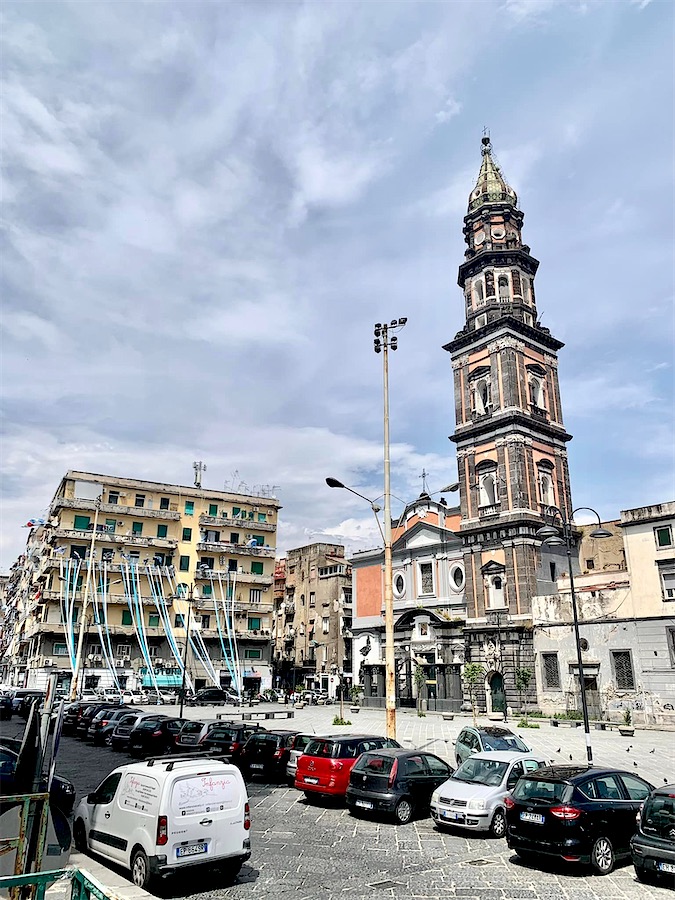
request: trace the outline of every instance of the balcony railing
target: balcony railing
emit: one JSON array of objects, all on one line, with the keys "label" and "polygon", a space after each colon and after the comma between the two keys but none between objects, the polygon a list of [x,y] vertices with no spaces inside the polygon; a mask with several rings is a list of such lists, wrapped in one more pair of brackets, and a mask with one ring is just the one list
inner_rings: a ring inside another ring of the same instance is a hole
[{"label": "balcony railing", "polygon": [[195,571],[195,578],[201,580],[210,580],[212,577],[217,583],[219,576],[225,586],[229,577],[230,583],[240,583],[242,582],[270,587],[272,583],[272,576],[243,572],[232,572],[227,570],[207,569],[200,569],[198,566]]},{"label": "balcony railing", "polygon": [[239,529],[274,532],[276,528],[275,523],[262,522],[258,522],[253,519],[245,518],[214,517],[206,515],[199,515],[199,522],[200,526],[224,527]]},{"label": "balcony railing", "polygon": [[[174,521],[180,521],[181,515],[179,511],[156,509],[145,507],[128,506],[119,504],[101,503],[100,508],[100,513],[113,513],[117,515],[152,518],[157,518]],[[94,512],[95,508],[95,501],[77,498],[68,498],[62,497],[55,500],[53,506],[54,510],[61,508],[79,509]]]},{"label": "balcony railing", "polygon": [[487,505],[479,506],[478,513],[480,518],[486,518],[495,516],[499,515],[501,508],[501,503],[496,503]]},{"label": "balcony railing", "polygon": [[[98,528],[95,533],[95,543],[112,543],[131,546],[175,551],[178,545],[177,541],[166,538],[148,537],[131,534],[127,535]],[[85,540],[90,543],[93,534],[92,529],[73,529],[57,528],[54,533],[59,538],[74,540]]]},{"label": "balcony railing", "polygon": [[258,546],[249,546],[225,542],[214,542],[202,541],[198,543],[196,548],[198,552],[207,552],[230,553],[238,555],[260,556],[261,557],[272,558],[276,555],[274,547]]}]

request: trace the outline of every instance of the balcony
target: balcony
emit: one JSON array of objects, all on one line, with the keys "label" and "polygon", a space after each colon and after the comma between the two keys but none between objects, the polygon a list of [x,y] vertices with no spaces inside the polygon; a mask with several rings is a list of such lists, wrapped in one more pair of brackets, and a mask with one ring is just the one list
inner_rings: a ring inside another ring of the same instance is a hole
[{"label": "balcony", "polygon": [[532,416],[539,419],[544,421],[548,421],[549,416],[547,410],[536,405],[531,403],[530,406],[530,412]]},{"label": "balcony", "polygon": [[252,530],[263,532],[274,532],[276,528],[276,524],[267,522],[261,523],[248,518],[237,518],[215,517],[204,515],[199,515],[199,526],[223,527]]},{"label": "balcony", "polygon": [[243,572],[232,572],[227,570],[207,569],[196,568],[194,577],[198,580],[209,580],[212,578],[216,583],[220,577],[222,581],[223,585],[227,585],[229,577],[230,583],[239,583],[256,584],[265,587],[270,587],[272,583],[272,576]]},{"label": "balcony", "polygon": [[[127,506],[118,504],[102,503],[100,507],[100,513],[110,513],[119,516],[127,516],[151,518],[156,518],[169,521],[180,521],[181,515],[179,511],[154,509],[146,507]],[[95,500],[62,497],[55,500],[53,506],[54,511],[60,508],[76,509],[94,512],[95,508]]]},{"label": "balcony", "polygon": [[198,552],[207,552],[228,553],[238,555],[258,556],[268,558],[274,558],[276,550],[272,547],[250,546],[225,542],[208,542],[204,541],[198,543],[196,547]]},{"label": "balcony", "polygon": [[293,602],[286,601],[284,605],[283,610],[285,616],[290,617],[294,616],[295,612],[295,603]]},{"label": "balcony", "polygon": [[271,635],[269,631],[263,630],[257,630],[239,629],[235,628],[235,636],[238,641],[244,640],[256,642],[254,641],[271,642]]},{"label": "balcony", "polygon": [[[96,529],[94,543],[118,544],[125,546],[135,546],[154,549],[175,551],[178,545],[178,541],[165,538],[147,537],[131,534],[124,534]],[[53,533],[59,538],[74,540],[84,540],[90,544],[93,533],[92,529],[85,530],[58,528]]]},{"label": "balcony", "polygon": [[[128,605],[127,595],[115,593],[107,593],[106,598],[108,604],[119,604]],[[60,602],[61,596],[59,591],[51,590],[47,590],[43,592],[42,597],[45,602],[52,601]],[[155,606],[154,598],[149,597],[145,597],[141,596],[142,604],[148,606]],[[82,602],[84,595],[84,590],[75,591],[75,602]],[[170,607],[173,602],[173,598],[164,596],[164,600],[165,606]],[[93,600],[95,586],[92,579],[92,583],[89,598],[89,602]],[[102,596],[100,592],[96,592],[97,603],[102,601]],[[69,593],[69,600],[73,595]]]},{"label": "balcony", "polygon": [[480,506],[479,506],[478,510],[479,518],[481,519],[495,517],[499,515],[501,510],[501,504],[499,501],[498,503]]}]

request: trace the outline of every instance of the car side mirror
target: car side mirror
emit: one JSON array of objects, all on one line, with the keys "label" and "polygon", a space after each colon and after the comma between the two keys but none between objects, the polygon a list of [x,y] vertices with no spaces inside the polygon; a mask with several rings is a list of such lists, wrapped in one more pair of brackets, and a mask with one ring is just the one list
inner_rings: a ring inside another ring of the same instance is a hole
[{"label": "car side mirror", "polygon": [[470,751],[471,754],[473,754],[477,753],[477,749],[475,748],[471,748]]},{"label": "car side mirror", "polygon": [[95,805],[98,801],[97,795],[96,792],[92,792],[87,795],[86,800],[87,804],[90,805]]}]

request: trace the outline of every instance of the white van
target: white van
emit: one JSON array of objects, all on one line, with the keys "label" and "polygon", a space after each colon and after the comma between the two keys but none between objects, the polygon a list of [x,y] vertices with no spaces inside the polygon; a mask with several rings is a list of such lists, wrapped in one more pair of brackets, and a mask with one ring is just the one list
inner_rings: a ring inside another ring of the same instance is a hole
[{"label": "white van", "polygon": [[233,765],[213,759],[191,755],[157,759],[121,766],[108,775],[95,791],[81,801],[75,812],[73,834],[78,849],[95,853],[129,869],[134,883],[145,889],[155,876],[164,875],[198,865],[217,865],[229,879],[234,879],[243,864],[251,855],[250,832],[250,812],[246,787],[240,771]]}]

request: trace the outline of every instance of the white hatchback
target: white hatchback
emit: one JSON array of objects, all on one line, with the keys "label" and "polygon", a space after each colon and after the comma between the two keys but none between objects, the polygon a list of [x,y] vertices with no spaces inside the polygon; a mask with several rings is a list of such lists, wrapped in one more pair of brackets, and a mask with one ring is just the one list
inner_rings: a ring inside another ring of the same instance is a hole
[{"label": "white hatchback", "polygon": [[130,870],[133,882],[139,887],[147,888],[154,878],[195,866],[218,866],[230,880],[235,878],[243,863],[251,856],[250,831],[250,813],[247,792],[241,773],[235,766],[216,760],[191,756],[152,760],[119,767],[107,776],[97,789],[80,802],[75,813],[73,831],[76,846],[83,852],[90,851]]}]

